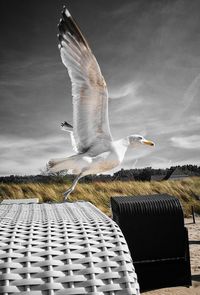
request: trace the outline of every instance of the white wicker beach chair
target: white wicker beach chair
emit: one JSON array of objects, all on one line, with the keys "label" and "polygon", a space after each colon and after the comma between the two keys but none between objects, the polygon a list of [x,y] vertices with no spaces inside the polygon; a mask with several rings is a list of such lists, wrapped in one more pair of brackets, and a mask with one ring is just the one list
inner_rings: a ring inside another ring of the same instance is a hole
[{"label": "white wicker beach chair", "polygon": [[134,269],[126,242],[122,233],[117,224],[90,203],[85,202],[47,204],[38,204],[34,202],[28,203],[5,203],[0,205],[0,294],[3,295],[38,295],[42,294],[57,295],[81,295],[85,294],[96,295],[134,295],[139,294],[139,287]]}]

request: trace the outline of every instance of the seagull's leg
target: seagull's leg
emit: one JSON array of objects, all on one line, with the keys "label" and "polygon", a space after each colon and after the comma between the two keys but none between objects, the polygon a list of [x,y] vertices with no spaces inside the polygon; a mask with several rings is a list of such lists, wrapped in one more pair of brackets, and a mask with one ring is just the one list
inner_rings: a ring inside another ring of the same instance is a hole
[{"label": "seagull's leg", "polygon": [[75,188],[75,187],[77,184],[79,180],[82,176],[83,173],[81,172],[75,179],[72,184],[70,188],[65,192],[64,192],[63,196],[64,194],[64,201],[66,201],[69,195]]}]

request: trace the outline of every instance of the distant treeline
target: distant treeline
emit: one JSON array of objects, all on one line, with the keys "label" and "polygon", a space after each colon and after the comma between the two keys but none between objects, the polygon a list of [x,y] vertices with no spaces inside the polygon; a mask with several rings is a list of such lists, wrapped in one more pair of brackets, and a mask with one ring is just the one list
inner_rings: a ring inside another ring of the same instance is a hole
[{"label": "distant treeline", "polygon": [[[134,169],[126,170],[122,169],[112,175],[89,175],[82,178],[79,182],[84,182],[103,181],[105,182],[117,180],[124,181],[128,181],[132,180],[139,181],[149,181],[153,179],[162,180],[166,180],[170,178],[174,174],[182,176],[200,176],[200,166],[194,165],[186,165],[182,166],[173,166],[169,168],[165,169],[155,169],[151,167],[140,169]],[[75,175],[63,175],[63,173],[57,173],[53,175],[46,175],[43,173],[39,175],[23,176],[13,175],[2,177],[0,177],[0,183],[28,183],[32,182],[37,183],[63,183],[70,182],[74,179]]]}]

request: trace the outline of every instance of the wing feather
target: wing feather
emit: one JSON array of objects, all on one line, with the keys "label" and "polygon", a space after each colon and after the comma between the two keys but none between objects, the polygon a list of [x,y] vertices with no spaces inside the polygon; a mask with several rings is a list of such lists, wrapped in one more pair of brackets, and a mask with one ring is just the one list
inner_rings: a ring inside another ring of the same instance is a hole
[{"label": "wing feather", "polygon": [[100,68],[88,44],[74,20],[67,9],[64,9],[61,20],[58,27],[59,29],[59,39],[60,45],[59,47],[62,61],[68,71],[72,84],[73,108],[73,131],[76,147],[79,153],[84,152],[99,142],[108,141],[112,141],[108,118],[108,94],[106,84],[101,72]]}]

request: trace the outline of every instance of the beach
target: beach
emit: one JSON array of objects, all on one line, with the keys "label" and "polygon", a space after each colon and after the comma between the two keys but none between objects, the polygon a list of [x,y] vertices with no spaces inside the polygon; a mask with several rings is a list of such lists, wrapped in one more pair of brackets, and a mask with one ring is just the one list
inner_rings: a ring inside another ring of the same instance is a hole
[{"label": "beach", "polygon": [[189,237],[190,258],[191,264],[192,282],[192,286],[190,288],[184,287],[178,287],[161,289],[142,293],[142,294],[147,295],[200,295],[200,217],[196,217],[196,222],[194,225],[192,218],[186,218],[185,221],[185,225],[188,229]]}]

